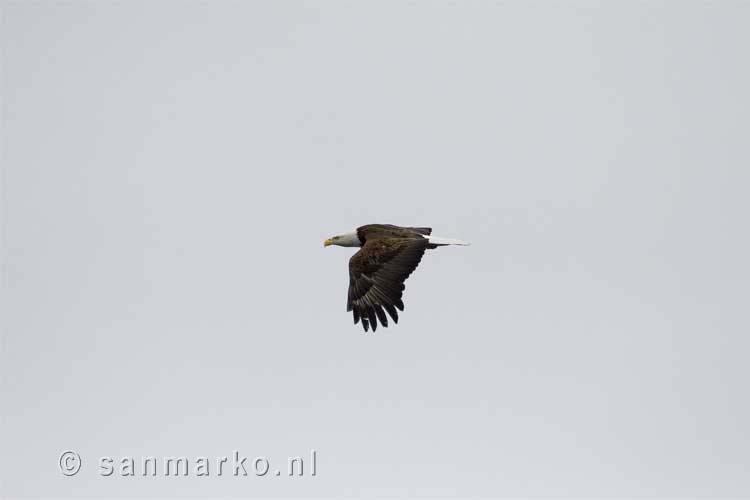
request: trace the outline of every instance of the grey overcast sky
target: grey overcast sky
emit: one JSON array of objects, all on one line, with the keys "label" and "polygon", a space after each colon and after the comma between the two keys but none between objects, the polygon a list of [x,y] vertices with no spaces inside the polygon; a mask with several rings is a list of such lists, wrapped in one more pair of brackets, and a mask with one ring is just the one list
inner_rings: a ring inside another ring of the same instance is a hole
[{"label": "grey overcast sky", "polygon": [[[336,2],[2,2],[2,370],[2,496],[394,497],[503,496],[750,496],[749,313],[750,1],[624,2]],[[349,249],[321,246],[325,238],[371,222],[432,226],[437,235],[471,240],[472,246],[431,251],[406,284],[406,309],[398,326],[365,336],[345,311]],[[158,457],[229,457],[234,451],[285,468],[287,457],[317,452],[316,477],[215,477],[120,477],[120,458]],[[57,459],[66,449],[79,453],[83,467],[73,478],[61,474]],[[115,474],[101,478],[98,463],[103,455],[115,459]]]}]

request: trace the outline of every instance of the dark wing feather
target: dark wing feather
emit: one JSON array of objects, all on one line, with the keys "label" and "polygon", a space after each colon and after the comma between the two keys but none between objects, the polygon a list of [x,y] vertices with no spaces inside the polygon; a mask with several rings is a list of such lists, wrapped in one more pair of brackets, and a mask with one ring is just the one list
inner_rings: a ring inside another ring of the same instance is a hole
[{"label": "dark wing feather", "polygon": [[402,296],[405,287],[404,282],[419,264],[428,244],[427,239],[395,238],[370,239],[349,261],[350,283],[348,292],[347,311],[353,311],[355,325],[360,317],[366,332],[370,326],[375,332],[379,322],[385,327],[389,326],[386,311],[397,324],[398,320],[397,308],[403,312],[404,306]]}]

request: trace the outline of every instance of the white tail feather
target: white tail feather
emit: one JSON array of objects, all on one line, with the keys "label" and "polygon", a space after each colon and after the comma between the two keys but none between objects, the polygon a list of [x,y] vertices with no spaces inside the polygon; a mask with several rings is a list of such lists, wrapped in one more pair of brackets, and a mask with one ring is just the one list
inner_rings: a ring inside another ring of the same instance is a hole
[{"label": "white tail feather", "polygon": [[461,240],[456,239],[446,238],[431,236],[423,236],[429,240],[429,243],[437,245],[458,245],[467,246],[471,244]]}]

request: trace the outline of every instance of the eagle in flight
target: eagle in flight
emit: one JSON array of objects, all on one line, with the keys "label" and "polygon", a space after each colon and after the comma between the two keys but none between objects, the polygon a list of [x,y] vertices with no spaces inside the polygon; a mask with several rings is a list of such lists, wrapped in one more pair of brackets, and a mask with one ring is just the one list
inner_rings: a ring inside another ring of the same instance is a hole
[{"label": "eagle in flight", "polygon": [[352,311],[355,325],[361,320],[365,333],[371,326],[374,333],[379,322],[385,327],[389,326],[386,311],[396,324],[398,320],[398,310],[404,311],[402,296],[405,287],[404,282],[419,264],[426,250],[448,245],[468,245],[468,243],[458,240],[431,236],[432,229],[425,227],[403,227],[387,224],[372,224],[359,227],[353,232],[331,237],[324,242],[324,246],[361,247],[359,251],[352,256],[349,262],[349,283],[347,305],[347,311]]}]

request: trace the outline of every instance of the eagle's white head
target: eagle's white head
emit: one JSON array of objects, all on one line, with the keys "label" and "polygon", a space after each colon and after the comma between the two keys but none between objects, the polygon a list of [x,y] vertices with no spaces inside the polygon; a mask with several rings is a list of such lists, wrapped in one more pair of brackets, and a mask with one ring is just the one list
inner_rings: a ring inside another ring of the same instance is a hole
[{"label": "eagle's white head", "polygon": [[345,247],[361,247],[362,243],[357,235],[356,231],[347,233],[340,235],[334,236],[324,241],[324,247],[331,245],[335,245]]}]

